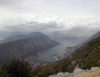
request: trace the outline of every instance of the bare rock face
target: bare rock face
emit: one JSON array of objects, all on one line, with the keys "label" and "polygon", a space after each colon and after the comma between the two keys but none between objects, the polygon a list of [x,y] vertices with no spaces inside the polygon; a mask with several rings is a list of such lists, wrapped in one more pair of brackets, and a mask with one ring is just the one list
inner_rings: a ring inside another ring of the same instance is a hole
[{"label": "bare rock face", "polygon": [[71,77],[71,74],[67,72],[64,73],[62,72],[59,73],[54,75],[48,76],[51,77]]},{"label": "bare rock face", "polygon": [[73,73],[72,73],[64,72],[66,73],[62,72],[61,72],[57,74],[49,76],[50,77],[100,77],[100,68],[98,67],[95,67],[91,68],[91,70],[83,70],[79,68],[76,68]]},{"label": "bare rock face", "polygon": [[74,77],[100,77],[100,68],[93,68],[90,70],[88,70],[75,75]]}]

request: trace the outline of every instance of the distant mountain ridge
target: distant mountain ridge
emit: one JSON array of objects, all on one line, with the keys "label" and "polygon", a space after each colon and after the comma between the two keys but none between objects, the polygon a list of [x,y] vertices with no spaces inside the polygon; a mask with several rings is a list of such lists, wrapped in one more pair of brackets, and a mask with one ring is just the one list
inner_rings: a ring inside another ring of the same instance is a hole
[{"label": "distant mountain ridge", "polygon": [[30,32],[32,33],[23,34],[21,33],[10,36],[2,40],[0,40],[0,44],[1,44],[14,41],[23,39],[28,38],[34,38],[38,36],[44,37],[48,39],[50,38],[44,34],[40,32]]},{"label": "distant mountain ridge", "polygon": [[26,35],[19,35],[12,37],[14,38],[10,37],[9,37],[10,39],[7,38],[6,42],[2,44],[0,44],[0,64],[2,64],[6,62],[15,58],[23,58],[25,59],[33,56],[33,57],[37,55],[38,52],[42,52],[46,50],[59,44],[59,43],[55,41],[50,39],[49,37],[42,33],[38,32],[34,32]]}]

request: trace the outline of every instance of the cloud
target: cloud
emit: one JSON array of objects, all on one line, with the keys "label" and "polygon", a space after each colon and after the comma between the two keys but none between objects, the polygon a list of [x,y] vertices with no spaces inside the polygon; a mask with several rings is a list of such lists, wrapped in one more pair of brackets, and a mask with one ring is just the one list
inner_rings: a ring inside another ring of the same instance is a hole
[{"label": "cloud", "polygon": [[[87,17],[86,20],[89,17],[93,17],[100,16],[99,13],[100,7],[99,3],[100,5],[100,0],[69,0],[71,1],[67,0],[0,0],[0,13],[1,15],[0,16],[0,20],[3,21],[3,19],[6,20],[12,18],[23,17],[21,18],[26,19],[28,20],[34,18],[34,16],[37,17],[42,20],[43,18],[48,17],[46,18],[54,20],[53,19],[53,17],[56,16],[60,18],[68,18],[70,19],[71,17],[78,18],[82,18]],[[4,18],[6,14],[6,19],[4,19]],[[3,10],[1,10],[2,7]],[[10,14],[11,12],[11,16]]]},{"label": "cloud", "polygon": [[21,1],[19,0],[0,0],[0,4],[2,5],[11,4]]},{"label": "cloud", "polygon": [[49,22],[45,23],[35,22],[33,21],[31,22],[21,23],[23,22],[16,24],[6,24],[4,25],[4,29],[7,31],[11,31],[24,32],[30,32],[34,31],[35,33],[35,31],[46,32],[48,33],[53,31],[60,30],[63,28],[55,22]]},{"label": "cloud", "polygon": [[[0,0],[0,31],[17,32],[30,32],[37,31],[42,32],[48,35],[53,38],[62,41],[66,41],[67,39],[67,43],[69,42],[73,44],[76,42],[78,43],[87,38],[91,36],[95,32],[100,30],[100,0]],[[9,23],[6,22],[8,21]],[[15,19],[17,20],[14,20]],[[31,21],[33,22],[30,22]],[[51,22],[52,21],[54,22]]]},{"label": "cloud", "polygon": [[[51,22],[43,23],[32,21],[33,22],[28,22],[13,24],[9,24],[5,25],[4,30],[9,32],[19,33],[23,33],[36,32],[41,32],[47,35],[51,38],[55,40],[60,42],[65,43],[69,46],[78,44],[87,39],[97,32],[98,31],[100,31],[99,23],[97,24],[91,24],[93,23],[89,24],[85,25],[87,24],[72,24],[75,26],[70,27],[72,28],[67,29],[67,25],[66,27],[64,23],[63,25],[56,22]],[[96,26],[93,26],[94,25]]]}]

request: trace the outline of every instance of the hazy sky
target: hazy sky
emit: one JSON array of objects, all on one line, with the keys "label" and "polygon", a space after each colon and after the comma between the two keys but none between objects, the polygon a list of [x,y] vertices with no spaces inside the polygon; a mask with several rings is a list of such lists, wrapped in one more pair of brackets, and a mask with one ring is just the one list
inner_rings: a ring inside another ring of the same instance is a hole
[{"label": "hazy sky", "polygon": [[75,38],[71,36],[75,36],[76,40],[77,39],[76,36],[79,37],[87,37],[94,33],[95,32],[100,30],[100,0],[0,0],[0,31],[6,31],[10,30],[11,31],[17,31],[19,32],[24,30],[25,31],[40,31],[46,33],[50,33],[54,35],[55,37],[55,34],[60,34],[66,36],[67,34],[69,38],[70,35],[70,38]]},{"label": "hazy sky", "polygon": [[77,26],[82,25],[89,26],[93,28],[99,28],[100,22],[100,0],[0,0],[0,28],[2,29],[4,28],[4,24],[8,24],[7,25],[11,24],[13,25],[22,23],[20,24],[22,24],[26,22],[27,21],[32,21],[43,22],[54,21],[59,22],[62,27],[71,28],[74,26],[79,25]]},{"label": "hazy sky", "polygon": [[32,19],[40,21],[59,20],[59,21],[63,20],[64,21],[72,19],[85,19],[90,18],[95,19],[93,18],[97,19],[100,18],[100,0],[0,0],[0,22],[12,19],[19,19],[34,20]]}]

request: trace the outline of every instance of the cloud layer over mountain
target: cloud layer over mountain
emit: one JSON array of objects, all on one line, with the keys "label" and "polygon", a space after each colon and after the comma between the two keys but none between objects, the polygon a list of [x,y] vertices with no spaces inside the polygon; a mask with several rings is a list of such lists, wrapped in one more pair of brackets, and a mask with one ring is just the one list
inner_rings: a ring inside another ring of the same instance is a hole
[{"label": "cloud layer over mountain", "polygon": [[1,35],[2,33],[1,38],[11,35],[13,35],[22,33],[26,34],[24,33],[35,32],[41,32],[46,34],[50,37],[55,40],[57,40],[63,43],[67,43],[69,45],[74,45],[78,44],[83,41],[87,39],[100,30],[99,24],[95,25],[97,24],[82,24],[84,25],[80,24],[74,24],[74,26],[72,25],[68,26],[65,24],[63,24],[55,22],[51,22],[43,23],[33,21],[31,22],[17,23],[18,24],[14,23],[14,24],[9,23],[8,25],[8,23],[4,25],[3,23],[3,28],[1,33]]},{"label": "cloud layer over mountain", "polygon": [[[89,37],[95,33],[100,30],[100,0],[0,0],[0,30],[2,35],[0,35],[1,37],[1,39],[8,35],[15,34],[21,32],[33,32],[37,31],[42,32],[50,36],[55,39],[60,39],[60,41],[64,41],[66,38],[68,41],[72,41],[73,43],[79,42],[79,41]],[[73,39],[77,39],[74,42],[73,41]]]}]

